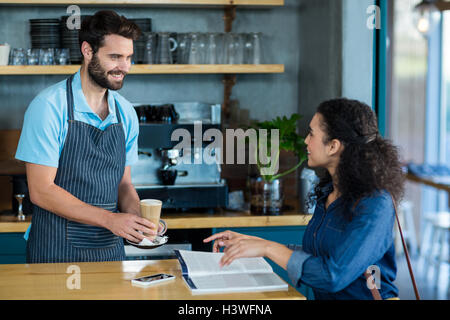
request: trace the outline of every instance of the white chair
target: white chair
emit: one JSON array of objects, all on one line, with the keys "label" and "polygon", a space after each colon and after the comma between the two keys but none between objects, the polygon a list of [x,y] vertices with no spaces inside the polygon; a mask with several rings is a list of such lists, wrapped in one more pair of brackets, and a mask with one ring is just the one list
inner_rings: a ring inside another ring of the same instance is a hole
[{"label": "white chair", "polygon": [[[413,213],[413,206],[412,202],[408,201],[402,201],[397,208],[397,212],[402,229],[404,239],[408,247],[409,255],[413,258],[417,255],[418,249]],[[395,221],[395,236],[394,236],[396,255],[399,255],[403,253],[403,248],[397,224]]]},{"label": "white chair", "polygon": [[450,212],[439,212],[437,213],[433,213],[427,214],[424,218],[425,223],[424,227],[424,231],[421,243],[420,257],[430,264],[438,265],[442,262],[449,263],[449,241],[448,241],[450,226]]}]

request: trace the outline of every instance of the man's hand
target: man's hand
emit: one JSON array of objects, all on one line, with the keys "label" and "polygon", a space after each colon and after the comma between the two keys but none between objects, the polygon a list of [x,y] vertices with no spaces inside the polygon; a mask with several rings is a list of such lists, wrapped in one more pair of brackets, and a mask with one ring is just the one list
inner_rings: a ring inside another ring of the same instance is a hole
[{"label": "man's hand", "polygon": [[139,243],[146,237],[141,233],[144,233],[152,235],[156,235],[156,228],[155,224],[148,220],[130,213],[116,213],[110,215],[108,221],[105,225],[107,229],[108,229],[116,235],[135,243]]}]

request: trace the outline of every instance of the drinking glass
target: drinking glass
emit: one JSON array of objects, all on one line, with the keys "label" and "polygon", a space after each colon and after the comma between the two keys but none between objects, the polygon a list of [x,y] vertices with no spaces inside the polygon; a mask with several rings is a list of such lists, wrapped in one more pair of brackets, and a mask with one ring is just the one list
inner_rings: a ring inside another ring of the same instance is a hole
[{"label": "drinking glass", "polygon": [[48,48],[46,49],[40,49],[39,64],[42,65],[53,65],[55,64],[54,57],[54,49],[52,48]]},{"label": "drinking glass", "polygon": [[145,44],[144,61],[143,59],[144,64],[154,64],[156,56],[155,52],[156,44],[156,34],[152,32],[147,32],[149,33],[145,33]]},{"label": "drinking glass", "polygon": [[30,65],[38,65],[39,63],[39,49],[27,49],[27,64]]},{"label": "drinking glass", "polygon": [[59,65],[65,65],[69,64],[70,58],[70,53],[69,49],[65,48],[61,48],[63,49],[55,49],[55,56],[56,64]]},{"label": "drinking glass", "polygon": [[225,33],[224,38],[224,59],[223,63],[226,64],[236,64],[236,50],[234,38],[234,34],[232,33]]},{"label": "drinking glass", "polygon": [[190,43],[189,56],[188,63],[191,64],[200,64],[201,59],[200,55],[199,46],[199,34],[197,33],[191,33],[190,36],[191,41]]},{"label": "drinking glass", "polygon": [[262,62],[262,55],[261,40],[262,34],[260,33],[255,32],[247,34],[247,38],[246,43],[245,42],[246,62],[248,64],[261,64]]},{"label": "drinking glass", "polygon": [[188,33],[179,33],[178,36],[178,64],[187,64],[189,59],[190,38],[190,34]]},{"label": "drinking glass", "polygon": [[207,39],[207,35],[204,33],[199,33],[199,38],[198,36],[199,42],[199,55],[200,59],[198,63],[201,64],[205,64],[206,58],[207,45],[206,43]]},{"label": "drinking glass", "polygon": [[12,50],[11,59],[11,64],[14,65],[26,65],[26,54],[25,49],[21,48],[15,48]]},{"label": "drinking glass", "polygon": [[207,36],[207,41],[206,56],[205,63],[208,64],[216,64],[218,63],[217,56],[217,33],[208,33]]},{"label": "drinking glass", "polygon": [[216,37],[216,58],[217,64],[224,64],[224,33],[215,33]]},{"label": "drinking glass", "polygon": [[244,62],[244,46],[245,42],[244,38],[244,34],[240,33],[238,33],[233,35],[234,43],[235,56],[235,60],[234,63],[237,64],[243,64]]}]

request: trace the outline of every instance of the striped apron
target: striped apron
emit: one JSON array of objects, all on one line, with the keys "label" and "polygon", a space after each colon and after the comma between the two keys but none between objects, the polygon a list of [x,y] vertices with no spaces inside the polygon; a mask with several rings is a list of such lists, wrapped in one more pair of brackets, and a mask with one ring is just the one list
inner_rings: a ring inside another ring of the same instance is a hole
[{"label": "striped apron", "polygon": [[[114,212],[118,212],[117,204],[118,200],[118,187],[124,173],[126,153],[125,144],[125,137],[117,102],[116,107],[117,124],[112,124],[103,131],[86,123],[74,120],[72,84],[73,74],[67,81],[68,130],[63,149],[60,156],[55,183],[85,203]],[[71,221],[34,205],[31,228],[27,245],[27,263],[85,262],[125,260],[123,239],[115,235],[107,229]]]}]

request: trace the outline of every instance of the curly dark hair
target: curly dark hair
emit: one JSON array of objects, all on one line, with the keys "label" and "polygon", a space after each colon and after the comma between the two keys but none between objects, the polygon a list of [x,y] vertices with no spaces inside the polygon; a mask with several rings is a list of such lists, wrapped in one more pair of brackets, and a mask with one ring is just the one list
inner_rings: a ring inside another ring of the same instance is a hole
[{"label": "curly dark hair", "polygon": [[[324,144],[336,139],[345,145],[336,171],[337,179],[337,187],[345,204],[351,210],[344,210],[346,220],[351,220],[354,214],[352,207],[362,197],[369,196],[376,191],[387,190],[398,203],[403,196],[405,178],[399,158],[398,149],[388,140],[382,138],[379,134],[376,115],[369,106],[359,101],[342,98],[323,102],[318,107],[317,111],[321,116],[321,128],[325,133]],[[309,198],[318,199],[324,194],[323,188],[333,180],[327,170]]]}]

